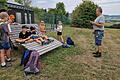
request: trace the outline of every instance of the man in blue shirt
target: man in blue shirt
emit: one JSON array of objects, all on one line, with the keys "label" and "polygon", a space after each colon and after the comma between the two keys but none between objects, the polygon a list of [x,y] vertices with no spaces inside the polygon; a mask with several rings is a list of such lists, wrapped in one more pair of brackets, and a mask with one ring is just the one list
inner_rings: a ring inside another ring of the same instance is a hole
[{"label": "man in blue shirt", "polygon": [[95,53],[94,57],[101,57],[101,54],[103,50],[102,43],[104,35],[104,27],[105,19],[103,15],[102,14],[102,9],[103,8],[99,7],[96,9],[96,13],[97,19],[96,17],[95,21],[90,21],[91,24],[93,24],[93,28],[95,37],[95,45],[99,47],[98,48],[97,52],[93,53],[94,55]]}]

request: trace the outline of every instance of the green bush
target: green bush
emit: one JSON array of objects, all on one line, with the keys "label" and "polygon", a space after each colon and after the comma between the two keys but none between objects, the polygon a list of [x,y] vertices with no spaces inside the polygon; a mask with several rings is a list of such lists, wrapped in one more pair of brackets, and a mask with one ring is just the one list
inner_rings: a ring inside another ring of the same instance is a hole
[{"label": "green bush", "polygon": [[3,9],[7,9],[7,0],[0,0],[0,10]]},{"label": "green bush", "polygon": [[6,0],[0,0],[0,3],[6,3],[8,1]]},{"label": "green bush", "polygon": [[91,1],[87,0],[85,1],[83,1],[83,3],[76,7],[72,14],[72,26],[80,27],[85,28],[91,28],[91,26],[90,21],[95,19],[96,17],[96,13],[95,15],[96,9],[98,6]]}]

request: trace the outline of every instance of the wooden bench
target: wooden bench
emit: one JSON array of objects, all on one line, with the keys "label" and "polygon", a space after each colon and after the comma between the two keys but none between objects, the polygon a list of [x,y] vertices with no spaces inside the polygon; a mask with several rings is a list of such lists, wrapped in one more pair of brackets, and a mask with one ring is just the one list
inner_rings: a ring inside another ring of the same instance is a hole
[{"label": "wooden bench", "polygon": [[[38,51],[40,55],[41,55],[52,50],[57,48],[63,45],[62,44],[60,41],[59,41],[51,37],[48,38],[54,40],[54,41],[49,44],[41,46],[42,45],[35,42],[28,43],[22,44],[22,46],[29,50],[34,50]],[[27,25],[25,26],[31,27],[32,26],[36,28],[37,32],[39,32],[38,25],[36,24],[23,24],[19,25],[11,25],[11,32],[12,30],[11,34],[12,34],[10,37],[11,40],[15,46],[19,44],[16,44],[15,40],[18,38],[19,38],[19,34],[23,25]]]}]

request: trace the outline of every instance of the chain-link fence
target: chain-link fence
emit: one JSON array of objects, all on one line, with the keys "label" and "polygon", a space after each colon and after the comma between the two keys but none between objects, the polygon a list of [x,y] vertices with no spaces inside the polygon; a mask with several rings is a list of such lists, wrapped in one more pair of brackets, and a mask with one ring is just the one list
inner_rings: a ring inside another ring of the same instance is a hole
[{"label": "chain-link fence", "polygon": [[46,13],[42,20],[44,20],[46,24],[46,28],[49,29],[54,30],[57,26],[58,21],[62,21],[63,24],[70,24],[71,22],[70,18],[63,15],[51,14]]}]

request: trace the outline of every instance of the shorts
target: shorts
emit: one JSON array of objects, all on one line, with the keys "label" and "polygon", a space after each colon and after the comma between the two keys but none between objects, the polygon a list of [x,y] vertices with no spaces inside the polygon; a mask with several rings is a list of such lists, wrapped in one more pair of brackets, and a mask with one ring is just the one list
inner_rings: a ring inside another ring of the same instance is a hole
[{"label": "shorts", "polygon": [[102,43],[104,35],[104,31],[102,30],[95,30],[95,34],[94,32],[95,36],[95,45],[100,46],[102,45]]},{"label": "shorts", "polygon": [[7,50],[11,48],[11,46],[9,42],[2,42],[4,43],[0,43],[0,50],[3,49]]},{"label": "shorts", "polygon": [[60,36],[62,35],[62,32],[57,32],[57,35]]},{"label": "shorts", "polygon": [[31,36],[31,39],[36,39],[40,37],[37,36]]}]

